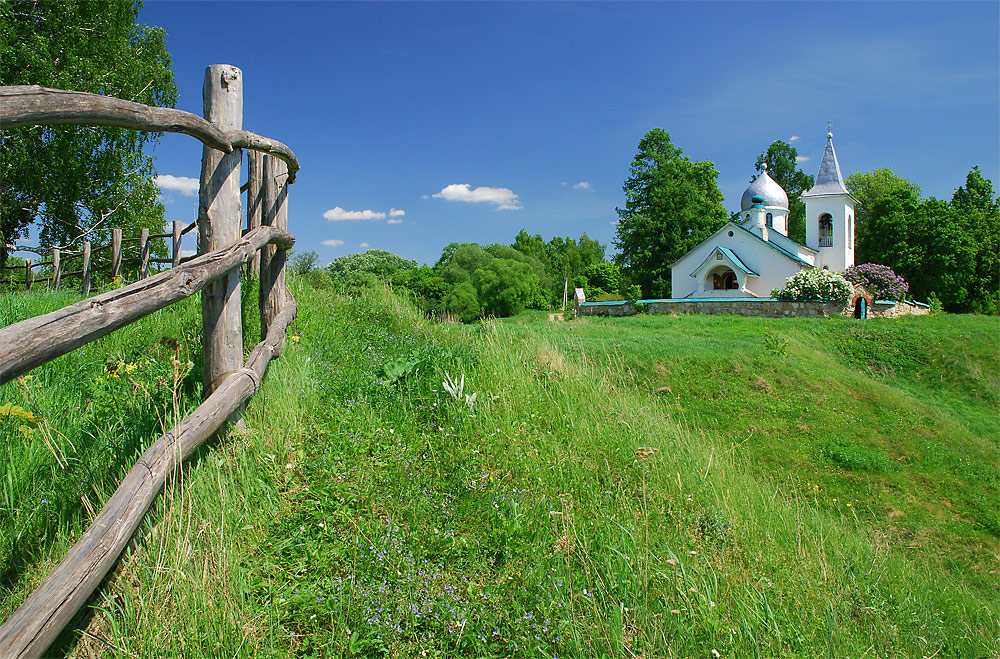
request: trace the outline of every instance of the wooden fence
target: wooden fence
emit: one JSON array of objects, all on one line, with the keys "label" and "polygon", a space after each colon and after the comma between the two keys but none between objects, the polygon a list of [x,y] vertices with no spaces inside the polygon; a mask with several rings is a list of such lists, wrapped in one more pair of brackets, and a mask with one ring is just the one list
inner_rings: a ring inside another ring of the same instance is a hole
[{"label": "wooden fence", "polygon": [[[199,445],[240,414],[243,404],[257,392],[270,360],[282,354],[286,329],[296,315],[295,301],[285,285],[285,252],[295,240],[287,230],[287,189],[298,169],[298,161],[286,145],[242,130],[242,71],[229,65],[211,65],[206,71],[204,88],[205,118],[175,109],[151,107],[111,97],[31,86],[0,87],[0,129],[53,124],[104,125],[143,130],[187,133],[204,142],[198,215],[199,255],[182,264],[175,249],[171,269],[43,315],[0,328],[0,386],[34,368],[201,290],[202,294],[204,402],[145,450],[85,533],[56,568],[0,628],[0,658],[40,657],[113,567],[166,480]],[[241,266],[259,259],[262,340],[242,363]],[[243,148],[249,149],[247,230],[242,232],[240,171]],[[52,267],[57,273],[61,254],[54,257]]]},{"label": "wooden fence", "polygon": [[[138,237],[123,238],[121,228],[112,228],[112,243],[94,248],[89,240],[83,242],[80,250],[70,250],[54,247],[45,252],[31,247],[13,244],[7,246],[8,252],[19,251],[51,256],[49,260],[36,262],[26,257],[24,265],[0,266],[0,284],[13,285],[22,285],[29,291],[33,285],[43,283],[55,290],[61,290],[64,280],[73,277],[81,277],[81,291],[84,296],[90,295],[92,274],[105,269],[112,279],[122,274],[123,262],[131,261],[138,264],[138,278],[147,278],[150,274],[150,264],[167,264],[175,268],[182,263],[191,260],[193,256],[181,257],[182,236],[197,228],[197,219],[185,227],[183,221],[173,221],[171,233],[150,234],[148,228],[142,228]],[[172,238],[170,258],[150,257],[150,244],[151,240]],[[103,268],[95,264],[97,253],[110,250],[110,261]],[[67,260],[81,258],[81,269],[73,271],[64,271],[64,264]],[[137,256],[130,258],[123,255],[124,246],[129,243],[138,243]],[[51,274],[45,277],[36,277],[33,269],[49,267]]]}]

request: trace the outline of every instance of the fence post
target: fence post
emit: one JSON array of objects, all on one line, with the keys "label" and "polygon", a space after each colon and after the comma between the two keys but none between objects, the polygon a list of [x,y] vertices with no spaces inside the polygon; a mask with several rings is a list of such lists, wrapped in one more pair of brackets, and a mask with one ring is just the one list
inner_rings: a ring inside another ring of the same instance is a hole
[{"label": "fence post", "polygon": [[25,258],[25,282],[26,290],[30,291],[32,284],[33,277],[32,276],[32,258]]},{"label": "fence post", "polygon": [[[207,286],[202,290],[204,398],[208,397],[230,373],[242,368],[241,268],[236,269]],[[205,145],[203,149],[198,222],[199,237],[198,248],[201,254],[232,245],[238,240],[242,229],[240,182],[241,149],[235,148],[229,155]],[[243,92],[242,70],[230,65],[210,65],[206,70],[203,89],[204,117],[224,131],[242,129]]]},{"label": "fence post", "polygon": [[121,264],[122,234],[121,228],[112,228],[112,246],[111,275],[112,282],[115,278],[120,276]]},{"label": "fence post", "polygon": [[54,247],[52,250],[53,273],[52,277],[53,285],[53,289],[57,291],[60,290],[62,273],[61,268],[61,256],[59,248]]},{"label": "fence post", "polygon": [[[251,149],[248,153],[247,228],[248,232],[261,226],[262,216],[262,199],[263,153]],[[255,252],[248,262],[247,269],[248,277],[260,277],[260,256]]]},{"label": "fence post", "polygon": [[82,295],[85,297],[89,295],[91,284],[91,245],[90,241],[85,241],[83,244],[82,259]]},{"label": "fence post", "polygon": [[179,266],[181,257],[182,223],[180,220],[174,220],[172,227],[172,267],[176,268]]},{"label": "fence post", "polygon": [[150,232],[148,228],[142,228],[140,235],[140,269],[139,278],[143,279],[149,276],[149,238]]},{"label": "fence post", "polygon": [[[266,336],[273,319],[277,316],[285,302],[285,251],[277,249],[274,245],[267,245],[260,250],[260,287],[259,298],[262,336]],[[287,165],[283,161],[265,154],[263,164],[263,224],[281,229],[287,229]],[[275,354],[280,354],[284,347],[284,338],[278,348]]]}]

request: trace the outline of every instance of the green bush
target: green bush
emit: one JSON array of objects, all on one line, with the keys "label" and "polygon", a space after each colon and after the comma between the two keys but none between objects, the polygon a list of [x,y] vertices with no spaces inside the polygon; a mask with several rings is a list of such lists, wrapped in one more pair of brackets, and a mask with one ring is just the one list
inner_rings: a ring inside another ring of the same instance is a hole
[{"label": "green bush", "polygon": [[784,288],[772,290],[772,297],[785,300],[821,300],[846,304],[853,290],[852,285],[839,273],[818,268],[813,268],[806,270],[802,270],[788,278]]}]

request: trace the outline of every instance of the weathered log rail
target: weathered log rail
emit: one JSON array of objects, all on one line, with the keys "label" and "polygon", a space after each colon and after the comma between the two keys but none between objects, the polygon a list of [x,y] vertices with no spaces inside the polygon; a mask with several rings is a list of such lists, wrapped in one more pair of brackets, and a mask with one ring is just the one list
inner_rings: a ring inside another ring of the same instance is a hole
[{"label": "weathered log rail", "polygon": [[[139,240],[143,278],[134,283],[0,329],[0,386],[37,367],[201,290],[202,301],[205,398],[200,406],[148,447],[86,531],[51,574],[0,627],[0,658],[41,657],[72,617],[81,609],[118,559],[168,477],[201,444],[239,414],[244,403],[257,392],[270,360],[283,353],[288,325],[295,319],[296,303],[285,283],[285,252],[295,240],[287,230],[287,185],[292,182],[299,163],[286,145],[242,130],[242,71],[227,65],[212,65],[205,71],[205,119],[175,109],[150,107],[116,98],[36,87],[0,87],[0,129],[32,125],[82,124],[185,133],[204,142],[198,221],[184,229],[176,221],[170,234],[152,234],[144,229],[138,238],[122,239],[120,230],[114,230],[112,245],[94,248],[86,242],[78,254],[88,263],[93,252],[112,248],[112,264],[120,267],[122,242]],[[240,297],[241,266],[259,260],[262,339],[243,363]],[[247,229],[242,230],[239,175],[243,148],[268,155],[250,157]],[[179,258],[179,237],[198,226],[200,254],[189,260]],[[170,237],[176,245],[171,259],[148,259],[150,239]],[[51,263],[53,284],[72,274],[59,271],[66,252],[54,251]],[[149,261],[172,263],[170,269],[147,278]],[[90,270],[86,266],[78,273],[85,278],[84,291],[89,290]],[[30,287],[32,263],[25,266]]]}]

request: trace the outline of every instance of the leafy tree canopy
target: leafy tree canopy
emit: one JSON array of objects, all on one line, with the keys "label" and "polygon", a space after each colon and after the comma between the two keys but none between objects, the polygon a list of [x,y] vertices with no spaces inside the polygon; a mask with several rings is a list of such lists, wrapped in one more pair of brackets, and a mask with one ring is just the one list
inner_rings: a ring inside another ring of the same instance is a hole
[{"label": "leafy tree canopy", "polygon": [[669,133],[656,127],[643,137],[630,167],[628,179],[624,182],[625,207],[616,209],[619,216],[615,245],[621,250],[616,259],[632,281],[640,286],[646,297],[664,297],[670,294],[670,264],[727,222],[727,215],[722,205],[722,195],[717,184],[718,173],[711,161],[694,162],[672,143]]},{"label": "leafy tree canopy", "polygon": [[[158,203],[152,159],[143,153],[144,146],[159,139],[156,134],[106,127],[51,126],[12,129],[0,132],[0,235],[0,245],[25,236],[31,223],[39,223],[41,246],[65,245],[88,233],[96,240],[106,240],[112,225],[137,232],[141,226],[158,233],[163,227],[163,206]],[[17,0],[0,2],[0,85],[37,85],[105,94],[156,106],[173,106],[177,97],[170,57],[165,48],[163,30],[135,24],[141,3],[119,0],[106,2]],[[0,247],[0,260],[6,257],[6,250]]]},{"label": "leafy tree canopy", "polygon": [[895,193],[903,193],[916,200],[920,200],[921,188],[917,183],[896,175],[890,168],[886,167],[867,172],[857,172],[847,177],[844,184],[858,202],[855,207],[855,235],[857,254],[857,260],[881,262],[873,258],[868,246],[870,232],[869,221],[872,207],[880,197]]},{"label": "leafy tree canopy", "polygon": [[327,266],[328,271],[334,280],[346,280],[356,272],[364,272],[380,277],[387,278],[399,271],[418,268],[416,261],[405,259],[391,252],[380,250],[367,250],[369,251],[339,257]]},{"label": "leafy tree canopy", "polygon": [[805,230],[805,205],[800,195],[814,185],[814,177],[803,172],[797,165],[798,152],[795,148],[781,139],[770,144],[767,150],[759,155],[755,163],[756,172],[762,172],[766,162],[768,174],[785,190],[789,200],[788,236],[804,245],[806,239]]}]

